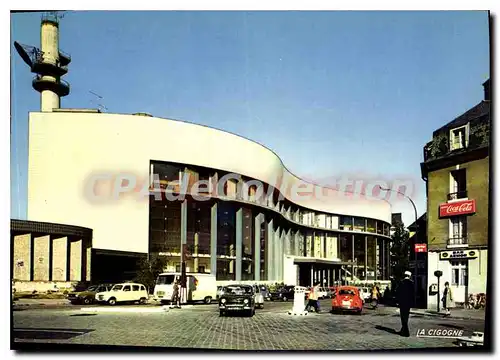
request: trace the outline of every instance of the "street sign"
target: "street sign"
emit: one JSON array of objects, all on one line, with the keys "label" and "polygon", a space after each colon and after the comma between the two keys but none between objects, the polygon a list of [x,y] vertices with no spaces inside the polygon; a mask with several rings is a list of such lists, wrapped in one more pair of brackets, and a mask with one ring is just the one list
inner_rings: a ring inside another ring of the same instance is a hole
[{"label": "street sign", "polygon": [[427,252],[427,244],[416,244],[414,245],[415,249],[415,252],[425,252],[423,253]]}]

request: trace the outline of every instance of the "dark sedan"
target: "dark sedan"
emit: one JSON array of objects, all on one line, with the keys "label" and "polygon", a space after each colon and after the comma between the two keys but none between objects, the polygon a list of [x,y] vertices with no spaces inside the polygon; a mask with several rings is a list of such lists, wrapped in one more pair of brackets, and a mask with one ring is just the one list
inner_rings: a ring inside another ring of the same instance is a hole
[{"label": "dark sedan", "polygon": [[78,291],[70,292],[67,297],[70,302],[74,305],[81,304],[89,305],[95,303],[95,297],[96,293],[101,292],[110,291],[112,284],[102,284],[98,285],[93,285],[82,291]]},{"label": "dark sedan", "polygon": [[255,313],[255,306],[254,291],[252,285],[242,285],[236,284],[234,285],[224,286],[222,290],[223,292],[219,299],[219,308],[220,316],[224,316],[230,313],[237,312],[242,313],[248,316],[252,317]]},{"label": "dark sedan", "polygon": [[286,286],[276,291],[271,293],[271,300],[273,301],[278,300],[284,301],[293,300],[294,298],[294,286]]}]

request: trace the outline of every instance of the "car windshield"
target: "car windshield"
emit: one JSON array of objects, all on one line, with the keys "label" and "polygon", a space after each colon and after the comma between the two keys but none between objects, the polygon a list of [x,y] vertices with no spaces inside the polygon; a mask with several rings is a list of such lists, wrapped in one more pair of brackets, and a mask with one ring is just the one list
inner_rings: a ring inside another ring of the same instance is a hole
[{"label": "car windshield", "polygon": [[156,282],[157,285],[172,285],[175,279],[175,275],[159,275]]},{"label": "car windshield", "polygon": [[124,287],[121,285],[115,285],[114,287],[113,285],[112,291],[118,291],[122,289]]},{"label": "car windshield", "polygon": [[252,292],[252,287],[248,286],[228,286],[223,289],[224,293],[235,295],[251,294]]},{"label": "car windshield", "polygon": [[354,290],[345,289],[341,289],[338,293],[340,294],[338,295],[349,295],[354,296],[355,294]]}]

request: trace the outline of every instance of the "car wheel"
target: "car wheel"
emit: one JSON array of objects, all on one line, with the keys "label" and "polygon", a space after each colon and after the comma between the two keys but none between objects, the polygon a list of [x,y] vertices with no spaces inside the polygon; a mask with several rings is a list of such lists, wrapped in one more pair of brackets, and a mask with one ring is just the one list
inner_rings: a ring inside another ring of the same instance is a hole
[{"label": "car wheel", "polygon": [[220,318],[221,317],[225,316],[225,312],[221,310],[219,313]]},{"label": "car wheel", "polygon": [[146,304],[146,298],[142,298],[139,300],[139,304],[142,305]]},{"label": "car wheel", "polygon": [[86,297],[85,299],[84,297],[83,303],[86,305],[88,305],[92,303],[92,299],[88,297]]},{"label": "car wheel", "polygon": [[263,309],[264,307],[264,303],[260,304],[260,309]]},{"label": "car wheel", "polygon": [[287,300],[288,302],[288,299],[285,295],[284,297],[283,295],[282,300],[286,302]]},{"label": "car wheel", "polygon": [[112,305],[116,305],[116,300],[115,298],[111,298],[108,300],[108,304],[114,306]]},{"label": "car wheel", "polygon": [[212,300],[213,299],[209,296],[207,297],[205,297],[204,302],[206,304],[211,304]]}]

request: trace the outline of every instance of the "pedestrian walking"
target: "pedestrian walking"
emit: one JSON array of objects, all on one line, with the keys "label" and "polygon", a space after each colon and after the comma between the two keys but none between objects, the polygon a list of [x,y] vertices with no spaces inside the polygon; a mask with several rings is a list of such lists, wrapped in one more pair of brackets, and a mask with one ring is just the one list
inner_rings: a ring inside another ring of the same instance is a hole
[{"label": "pedestrian walking", "polygon": [[371,290],[371,300],[372,308],[375,309],[378,307],[379,298],[380,296],[380,292],[378,286],[375,284],[374,284]]},{"label": "pedestrian walking", "polygon": [[319,312],[319,308],[318,295],[319,284],[317,282],[310,290],[309,296],[308,298],[308,302],[305,308],[305,311],[307,311],[312,307],[314,308],[316,312]]},{"label": "pedestrian walking", "polygon": [[452,291],[449,285],[449,282],[445,282],[445,288],[443,292],[442,303],[443,301],[443,309],[445,310],[445,314],[449,316],[451,314],[450,310],[453,306],[454,308],[453,300],[453,296]]},{"label": "pedestrian walking", "polygon": [[173,290],[172,295],[171,302],[173,305],[174,306],[180,308],[180,304],[179,287],[179,281],[180,280],[176,279],[173,285]]},{"label": "pedestrian walking", "polygon": [[410,271],[406,271],[404,274],[404,279],[400,283],[397,289],[397,300],[399,305],[401,321],[402,328],[399,332],[400,336],[409,337],[410,335],[409,328],[408,324],[410,311],[414,304],[414,285],[411,279],[411,275],[412,275]]}]

